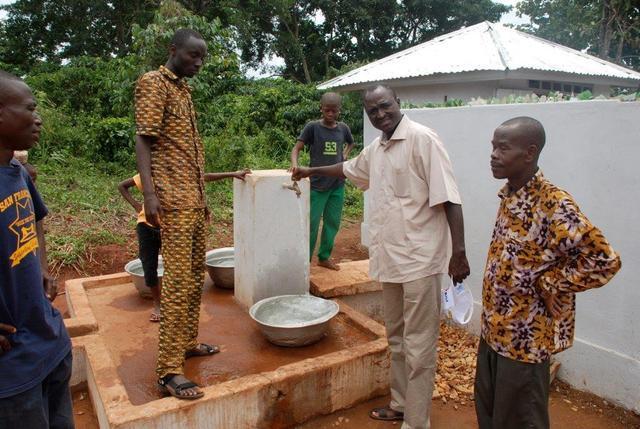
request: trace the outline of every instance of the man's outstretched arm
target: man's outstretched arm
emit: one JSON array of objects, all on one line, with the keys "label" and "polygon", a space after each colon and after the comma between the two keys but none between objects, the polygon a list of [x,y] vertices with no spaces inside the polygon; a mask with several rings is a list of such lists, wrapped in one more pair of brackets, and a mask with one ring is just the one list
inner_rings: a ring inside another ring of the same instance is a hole
[{"label": "man's outstretched arm", "polygon": [[343,171],[343,163],[338,163],[329,166],[315,167],[297,167],[293,168],[292,173],[292,180],[296,181],[306,177],[313,176],[326,176],[346,178]]}]

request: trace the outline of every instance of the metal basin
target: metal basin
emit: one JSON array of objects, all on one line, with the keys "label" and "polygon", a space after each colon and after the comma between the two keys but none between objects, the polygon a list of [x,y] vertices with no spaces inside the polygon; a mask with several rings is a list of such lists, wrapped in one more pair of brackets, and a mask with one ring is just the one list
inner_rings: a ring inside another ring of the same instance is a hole
[{"label": "metal basin", "polygon": [[310,295],[283,295],[264,299],[254,304],[249,311],[251,317],[257,322],[266,338],[272,343],[280,346],[293,347],[305,346],[317,342],[325,336],[330,320],[338,314],[339,308],[337,303]]},{"label": "metal basin", "polygon": [[[134,285],[142,298],[149,299],[153,299],[150,290],[146,285],[144,278],[144,273],[140,259],[136,259],[129,262],[125,265],[125,270],[130,276]],[[158,257],[158,271],[159,282],[158,287],[162,287],[162,278],[164,271],[162,256]]]},{"label": "metal basin", "polygon": [[208,272],[216,287],[227,289],[233,289],[234,285],[234,266],[235,262],[234,255],[234,247],[225,247],[208,251],[206,254],[206,267]]}]

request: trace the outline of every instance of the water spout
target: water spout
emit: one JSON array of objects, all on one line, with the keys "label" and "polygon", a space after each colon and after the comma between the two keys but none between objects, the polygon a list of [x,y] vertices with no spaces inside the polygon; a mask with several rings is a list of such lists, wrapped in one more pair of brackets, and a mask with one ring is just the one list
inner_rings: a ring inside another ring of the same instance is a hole
[{"label": "water spout", "polygon": [[301,191],[298,185],[297,181],[294,181],[290,184],[282,184],[283,188],[291,190],[295,192],[297,197],[300,198],[302,192]]}]

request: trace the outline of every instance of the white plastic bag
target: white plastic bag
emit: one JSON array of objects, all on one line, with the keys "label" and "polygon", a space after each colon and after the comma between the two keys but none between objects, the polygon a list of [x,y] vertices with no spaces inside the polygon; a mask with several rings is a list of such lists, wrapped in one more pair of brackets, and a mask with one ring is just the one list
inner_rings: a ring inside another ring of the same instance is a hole
[{"label": "white plastic bag", "polygon": [[442,289],[442,312],[453,319],[458,324],[463,326],[469,323],[473,314],[473,297],[469,288],[462,283],[452,284]]}]

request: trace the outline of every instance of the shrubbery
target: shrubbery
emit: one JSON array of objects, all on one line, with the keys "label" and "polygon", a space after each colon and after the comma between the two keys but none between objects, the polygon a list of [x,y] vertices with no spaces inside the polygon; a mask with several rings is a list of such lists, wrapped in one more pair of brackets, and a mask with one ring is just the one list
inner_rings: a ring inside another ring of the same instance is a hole
[{"label": "shrubbery", "polygon": [[[113,162],[133,167],[135,158],[134,147],[133,93],[136,80],[145,71],[156,68],[166,60],[168,43],[175,28],[188,27],[199,31],[208,43],[208,58],[201,72],[190,82],[198,116],[198,122],[206,149],[207,169],[213,171],[232,170],[244,167],[258,169],[288,166],[289,154],[297,136],[307,121],[318,118],[320,93],[313,85],[304,85],[280,78],[257,80],[249,80],[242,75],[231,34],[216,21],[210,23],[203,17],[192,15],[174,3],[166,2],[152,22],[144,29],[134,26],[132,54],[123,57],[108,59],[78,57],[64,65],[45,64],[34,68],[26,80],[36,92],[44,125],[41,143],[34,153],[34,158],[81,156],[98,162]],[[351,126],[356,141],[360,142],[362,133],[362,109],[356,95],[345,96],[342,119]]]},{"label": "shrubbery", "polygon": [[104,161],[111,161],[126,165],[134,166],[132,154],[135,153],[134,145],[135,133],[135,127],[133,121],[129,118],[110,118],[100,119],[90,124],[91,130],[90,138],[88,141],[90,145],[89,152],[93,154],[93,159]]}]

